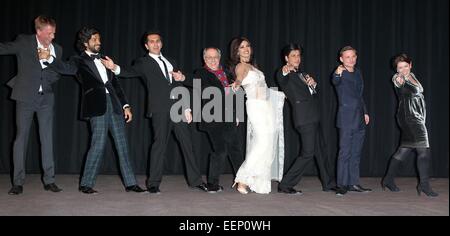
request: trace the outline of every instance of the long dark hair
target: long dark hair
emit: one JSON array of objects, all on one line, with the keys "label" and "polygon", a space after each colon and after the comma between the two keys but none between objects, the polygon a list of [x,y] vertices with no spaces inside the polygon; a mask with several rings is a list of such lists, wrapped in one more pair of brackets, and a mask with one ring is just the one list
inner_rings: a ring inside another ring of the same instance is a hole
[{"label": "long dark hair", "polygon": [[228,70],[232,73],[233,77],[234,80],[236,77],[235,71],[236,65],[240,63],[240,56],[238,55],[239,49],[240,46],[243,41],[247,41],[249,44],[252,50],[251,51],[251,55],[250,60],[248,63],[257,68],[257,66],[254,59],[254,51],[252,46],[250,40],[244,37],[237,37],[233,38],[230,44],[230,51],[229,60],[227,64]]}]

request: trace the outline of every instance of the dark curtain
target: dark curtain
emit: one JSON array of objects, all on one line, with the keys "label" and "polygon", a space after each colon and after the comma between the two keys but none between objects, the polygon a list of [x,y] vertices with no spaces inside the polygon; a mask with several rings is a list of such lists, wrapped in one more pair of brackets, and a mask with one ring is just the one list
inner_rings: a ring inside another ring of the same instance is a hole
[{"label": "dark curtain", "polygon": [[[287,42],[298,42],[304,46],[303,69],[313,75],[319,83],[323,130],[326,147],[325,151],[329,165],[333,166],[336,160],[338,145],[335,117],[337,107],[335,92],[330,82],[330,76],[337,64],[337,51],[343,46],[352,44],[358,51],[358,60],[365,79],[365,99],[372,120],[368,127],[361,165],[361,176],[382,176],[389,160],[399,144],[399,130],[395,120],[397,101],[390,78],[394,72],[389,65],[391,57],[400,52],[407,52],[413,59],[413,70],[424,87],[427,106],[427,124],[431,147],[433,176],[448,177],[448,134],[449,24],[449,2],[445,0],[225,0],[154,0],[84,0],[72,1],[44,0],[38,1],[4,0],[0,9],[0,42],[12,41],[20,33],[33,34],[33,18],[40,14],[48,14],[57,20],[57,32],[55,41],[63,46],[65,58],[76,53],[74,45],[76,31],[85,25],[97,27],[102,33],[103,52],[112,57],[118,65],[130,65],[133,59],[145,54],[140,40],[144,30],[157,29],[162,32],[164,44],[163,53],[177,60],[184,72],[188,74],[202,65],[201,52],[205,46],[218,46],[227,56],[229,42],[233,36],[246,36],[251,40],[259,67],[265,74],[269,85],[274,85],[274,71],[282,65],[280,50]],[[90,142],[89,126],[86,122],[79,120],[79,86],[73,77],[64,77],[54,85],[56,101],[55,110],[55,157],[57,174],[79,173]],[[148,158],[152,137],[149,120],[144,117],[146,91],[139,80],[122,80],[121,83],[133,107],[134,120],[127,128],[133,166],[139,175],[147,172]],[[12,147],[15,135],[15,102],[9,99],[10,89],[4,84],[17,73],[15,56],[0,56],[0,134],[0,172],[8,173],[11,167]],[[27,172],[39,173],[39,161],[40,151],[36,123],[34,123],[30,135],[27,156]],[[172,138],[165,167],[165,174],[183,174],[183,163],[176,141]],[[202,172],[206,172],[209,148],[205,134],[197,131],[193,128],[193,138]],[[286,140],[287,163],[297,156],[299,150],[298,137],[291,124],[286,123]],[[101,173],[117,173],[118,169],[111,139],[107,145]],[[401,175],[415,175],[414,160],[412,155]],[[308,173],[315,174],[315,169],[311,168]]]}]

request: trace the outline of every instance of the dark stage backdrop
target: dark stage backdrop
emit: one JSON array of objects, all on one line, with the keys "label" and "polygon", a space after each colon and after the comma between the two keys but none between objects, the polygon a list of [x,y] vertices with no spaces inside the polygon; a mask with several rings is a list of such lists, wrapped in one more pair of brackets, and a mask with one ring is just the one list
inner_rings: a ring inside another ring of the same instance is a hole
[{"label": "dark stage backdrop", "polygon": [[[281,65],[280,50],[287,42],[299,42],[304,46],[303,68],[318,80],[321,97],[322,123],[324,133],[328,166],[335,165],[338,148],[337,131],[335,127],[335,116],[337,107],[336,96],[329,77],[337,64],[337,50],[343,46],[352,44],[359,52],[359,64],[365,79],[365,99],[372,120],[368,127],[361,165],[361,176],[382,176],[390,158],[399,144],[399,130],[395,121],[397,101],[391,81],[393,71],[390,67],[390,57],[400,52],[407,52],[414,60],[414,70],[424,87],[427,106],[427,123],[431,147],[433,176],[448,177],[449,141],[448,83],[449,77],[449,0],[441,0],[241,0],[194,0],[190,1],[160,0],[79,0],[75,1],[45,0],[37,1],[3,0],[0,10],[0,42],[12,41],[19,33],[33,33],[32,21],[38,14],[47,14],[57,19],[57,32],[55,41],[64,47],[64,58],[75,54],[74,44],[76,31],[86,25],[97,27],[102,33],[103,51],[121,65],[130,65],[133,59],[142,56],[144,52],[140,39],[144,31],[151,29],[159,29],[163,35],[164,44],[163,53],[176,59],[185,73],[190,73],[196,68],[201,66],[201,52],[203,47],[213,45],[222,48],[227,55],[229,42],[233,36],[246,36],[251,40],[258,65],[265,74],[269,85],[274,85],[273,73]],[[79,84],[71,77],[65,77],[54,85],[56,98],[55,113],[55,157],[57,174],[79,173],[88,148],[90,136],[88,124],[78,119],[79,105]],[[122,84],[134,111],[134,120],[127,128],[133,166],[139,175],[147,172],[148,158],[152,137],[149,120],[144,117],[146,91],[139,80],[122,80]],[[15,135],[15,102],[9,99],[10,91],[4,84],[16,74],[16,57],[12,56],[0,56],[0,172],[9,173],[11,166],[12,146]],[[40,152],[36,122],[31,131],[26,163],[28,173],[40,173],[39,160]],[[183,162],[174,138],[168,150],[168,157],[165,163],[165,174],[183,174]],[[198,156],[198,162],[205,174],[207,167],[208,143],[205,135],[193,129],[193,137]],[[293,130],[291,124],[287,124],[286,140],[287,163],[299,152],[298,136]],[[109,140],[107,146],[101,173],[117,173],[118,169],[113,146]],[[400,175],[408,176],[415,175],[413,155]],[[307,173],[313,175],[317,172],[312,166]]]}]

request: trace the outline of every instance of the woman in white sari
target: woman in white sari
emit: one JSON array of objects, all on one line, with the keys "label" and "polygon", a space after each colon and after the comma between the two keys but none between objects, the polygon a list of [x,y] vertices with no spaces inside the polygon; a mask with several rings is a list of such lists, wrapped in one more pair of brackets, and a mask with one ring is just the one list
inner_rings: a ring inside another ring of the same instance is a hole
[{"label": "woman in white sari", "polygon": [[235,75],[235,82],[231,85],[235,90],[242,86],[245,91],[247,99],[246,103],[247,115],[247,144],[246,157],[244,162],[239,169],[236,175],[235,182],[238,191],[243,194],[247,194],[249,189],[257,193],[268,194],[271,190],[271,180],[276,180],[280,181],[283,173],[284,149],[282,108],[284,101],[284,94],[268,88],[263,73],[257,69],[252,59],[252,48],[248,39],[241,37],[233,40],[231,44],[230,57],[232,66],[231,70]]}]

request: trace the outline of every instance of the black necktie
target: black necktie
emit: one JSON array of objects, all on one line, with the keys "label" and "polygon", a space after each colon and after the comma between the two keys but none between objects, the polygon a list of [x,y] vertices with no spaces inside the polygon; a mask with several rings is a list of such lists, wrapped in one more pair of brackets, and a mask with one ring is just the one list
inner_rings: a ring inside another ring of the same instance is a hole
[{"label": "black necktie", "polygon": [[166,81],[167,79],[170,83],[170,78],[169,78],[167,66],[165,62],[164,63],[164,59],[163,61],[160,55],[158,58],[158,59],[162,61],[164,68],[165,75]]}]

